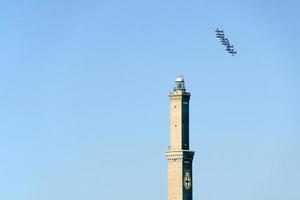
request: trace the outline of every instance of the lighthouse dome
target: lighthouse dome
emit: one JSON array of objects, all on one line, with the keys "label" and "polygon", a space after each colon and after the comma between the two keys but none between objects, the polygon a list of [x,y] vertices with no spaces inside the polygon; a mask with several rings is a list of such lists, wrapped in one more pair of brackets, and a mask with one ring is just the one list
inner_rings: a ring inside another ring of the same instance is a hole
[{"label": "lighthouse dome", "polygon": [[175,81],[176,82],[184,82],[184,79],[182,75],[178,75]]}]

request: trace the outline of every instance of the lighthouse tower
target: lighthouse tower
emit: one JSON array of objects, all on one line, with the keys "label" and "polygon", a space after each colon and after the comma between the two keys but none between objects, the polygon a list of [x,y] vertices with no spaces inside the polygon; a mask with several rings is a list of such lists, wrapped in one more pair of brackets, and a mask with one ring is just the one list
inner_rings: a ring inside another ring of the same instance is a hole
[{"label": "lighthouse tower", "polygon": [[170,105],[170,144],[169,148],[166,152],[166,156],[168,161],[168,200],[192,200],[192,186],[193,188],[192,179],[192,164],[194,152],[189,150],[189,107],[190,93],[186,91],[183,76],[177,76],[174,89],[169,93]]}]

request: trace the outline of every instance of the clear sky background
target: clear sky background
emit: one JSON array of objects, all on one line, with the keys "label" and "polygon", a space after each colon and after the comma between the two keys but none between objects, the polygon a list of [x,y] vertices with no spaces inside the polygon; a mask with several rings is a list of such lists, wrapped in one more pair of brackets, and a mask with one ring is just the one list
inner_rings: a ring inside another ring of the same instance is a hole
[{"label": "clear sky background", "polygon": [[[188,91],[192,93],[190,111],[190,126],[191,148],[196,151],[194,162],[194,200],[300,200],[300,79],[300,0],[279,1],[263,0],[239,1],[205,0],[201,1],[167,0],[106,0],[99,1],[50,0],[46,1],[36,0],[26,1],[0,0],[0,200],[105,200],[167,200],[167,164],[164,152],[169,144],[169,124],[168,92],[172,90],[175,77],[180,73],[184,74]],[[213,33],[217,27],[224,29],[227,36],[238,52],[237,56],[228,55]]]}]

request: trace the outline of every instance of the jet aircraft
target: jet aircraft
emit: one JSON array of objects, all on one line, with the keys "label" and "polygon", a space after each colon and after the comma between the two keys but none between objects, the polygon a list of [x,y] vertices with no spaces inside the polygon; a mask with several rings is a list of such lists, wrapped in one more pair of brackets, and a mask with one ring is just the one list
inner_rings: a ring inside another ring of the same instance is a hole
[{"label": "jet aircraft", "polygon": [[229,54],[230,52],[233,57],[236,53],[237,55],[237,52],[233,50],[229,51]]},{"label": "jet aircraft", "polygon": [[221,43],[226,46],[230,45],[229,40],[226,38],[225,38],[221,40]]},{"label": "jet aircraft", "polygon": [[223,33],[223,30],[219,30],[218,27],[215,32],[218,33]]}]

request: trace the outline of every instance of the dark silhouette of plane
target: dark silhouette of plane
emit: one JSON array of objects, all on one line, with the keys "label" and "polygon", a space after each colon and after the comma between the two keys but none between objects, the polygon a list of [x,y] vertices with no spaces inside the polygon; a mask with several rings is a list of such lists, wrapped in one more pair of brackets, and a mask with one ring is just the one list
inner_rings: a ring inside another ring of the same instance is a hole
[{"label": "dark silhouette of plane", "polygon": [[230,45],[229,40],[226,38],[225,38],[221,40],[221,43],[226,46]]},{"label": "dark silhouette of plane", "polygon": [[215,32],[218,33],[223,33],[223,30],[219,30],[218,27]]},{"label": "dark silhouette of plane", "polygon": [[229,51],[229,54],[230,52],[233,57],[236,53],[237,55],[237,52],[233,50]]},{"label": "dark silhouette of plane", "polygon": [[234,46],[233,45],[229,45],[228,44],[227,49],[234,49]]}]

